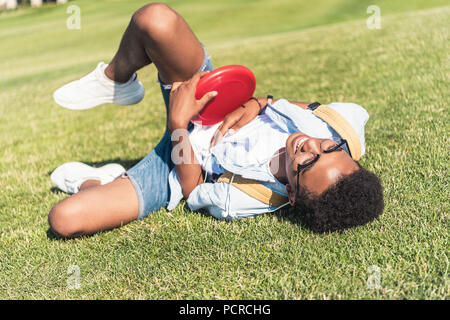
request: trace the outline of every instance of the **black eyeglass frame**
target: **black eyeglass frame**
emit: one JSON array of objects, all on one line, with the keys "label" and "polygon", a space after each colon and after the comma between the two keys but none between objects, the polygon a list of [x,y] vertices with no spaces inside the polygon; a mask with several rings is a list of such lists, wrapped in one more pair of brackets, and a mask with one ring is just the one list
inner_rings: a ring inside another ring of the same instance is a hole
[{"label": "black eyeglass frame", "polygon": [[[314,158],[312,160],[305,164],[299,164],[297,165],[297,169],[296,194],[298,194],[299,186],[299,177],[301,170],[305,170],[304,169],[313,165],[317,162],[321,155],[325,153],[331,153],[339,150],[340,149],[346,151],[341,147],[345,144],[350,155],[351,157],[351,153],[347,142],[345,139],[341,139],[339,143],[335,146],[329,149],[330,150],[325,150],[320,153],[321,154],[316,154]],[[322,150],[322,146],[320,146],[321,150]],[[323,140],[321,143],[322,144]]]}]

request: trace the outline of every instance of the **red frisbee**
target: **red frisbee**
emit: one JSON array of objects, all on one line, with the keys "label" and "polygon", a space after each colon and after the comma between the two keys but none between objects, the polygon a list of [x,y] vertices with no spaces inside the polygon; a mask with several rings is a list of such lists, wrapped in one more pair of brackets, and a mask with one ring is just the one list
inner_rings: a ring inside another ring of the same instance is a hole
[{"label": "red frisbee", "polygon": [[229,65],[218,68],[204,76],[199,81],[196,90],[196,99],[200,99],[205,94],[211,91],[217,91],[218,95],[209,102],[191,122],[204,125],[212,125],[222,121],[227,114],[240,107],[243,103],[247,102],[254,92],[256,83],[253,73],[246,67],[239,65]]}]

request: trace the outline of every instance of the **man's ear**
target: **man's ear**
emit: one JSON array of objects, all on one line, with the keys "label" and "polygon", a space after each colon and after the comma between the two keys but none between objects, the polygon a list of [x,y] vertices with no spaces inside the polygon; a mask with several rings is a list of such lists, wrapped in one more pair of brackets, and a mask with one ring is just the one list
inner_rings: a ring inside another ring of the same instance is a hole
[{"label": "man's ear", "polygon": [[287,184],[286,187],[286,191],[288,195],[289,201],[291,206],[294,206],[296,198],[296,193],[294,188],[289,184]]}]

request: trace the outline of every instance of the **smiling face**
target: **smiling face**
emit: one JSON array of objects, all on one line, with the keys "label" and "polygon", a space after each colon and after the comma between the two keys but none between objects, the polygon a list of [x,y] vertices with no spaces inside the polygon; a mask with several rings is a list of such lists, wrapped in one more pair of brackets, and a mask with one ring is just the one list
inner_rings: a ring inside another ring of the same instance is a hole
[{"label": "smiling face", "polygon": [[299,178],[299,187],[315,194],[319,195],[335,183],[342,176],[347,175],[359,169],[357,163],[351,158],[349,154],[342,149],[329,153],[321,153],[324,151],[337,144],[333,140],[313,138],[301,132],[297,132],[290,135],[286,142],[286,175],[289,183],[285,186],[287,191],[291,205],[295,204],[297,192],[297,169],[299,164],[303,164],[317,155],[321,154],[318,160],[310,166],[300,171]]}]

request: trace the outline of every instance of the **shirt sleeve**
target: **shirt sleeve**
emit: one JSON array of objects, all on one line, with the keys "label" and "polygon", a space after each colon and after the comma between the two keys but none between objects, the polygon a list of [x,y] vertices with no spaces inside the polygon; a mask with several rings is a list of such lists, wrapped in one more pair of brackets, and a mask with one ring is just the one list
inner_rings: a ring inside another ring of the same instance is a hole
[{"label": "shirt sleeve", "polygon": [[232,185],[220,182],[222,183],[204,183],[198,186],[192,191],[187,200],[187,204],[191,210],[196,211],[202,209],[206,210],[214,217],[218,219],[231,221],[232,220],[254,217],[261,214],[277,210],[281,207],[274,207],[259,201],[248,195]]}]

